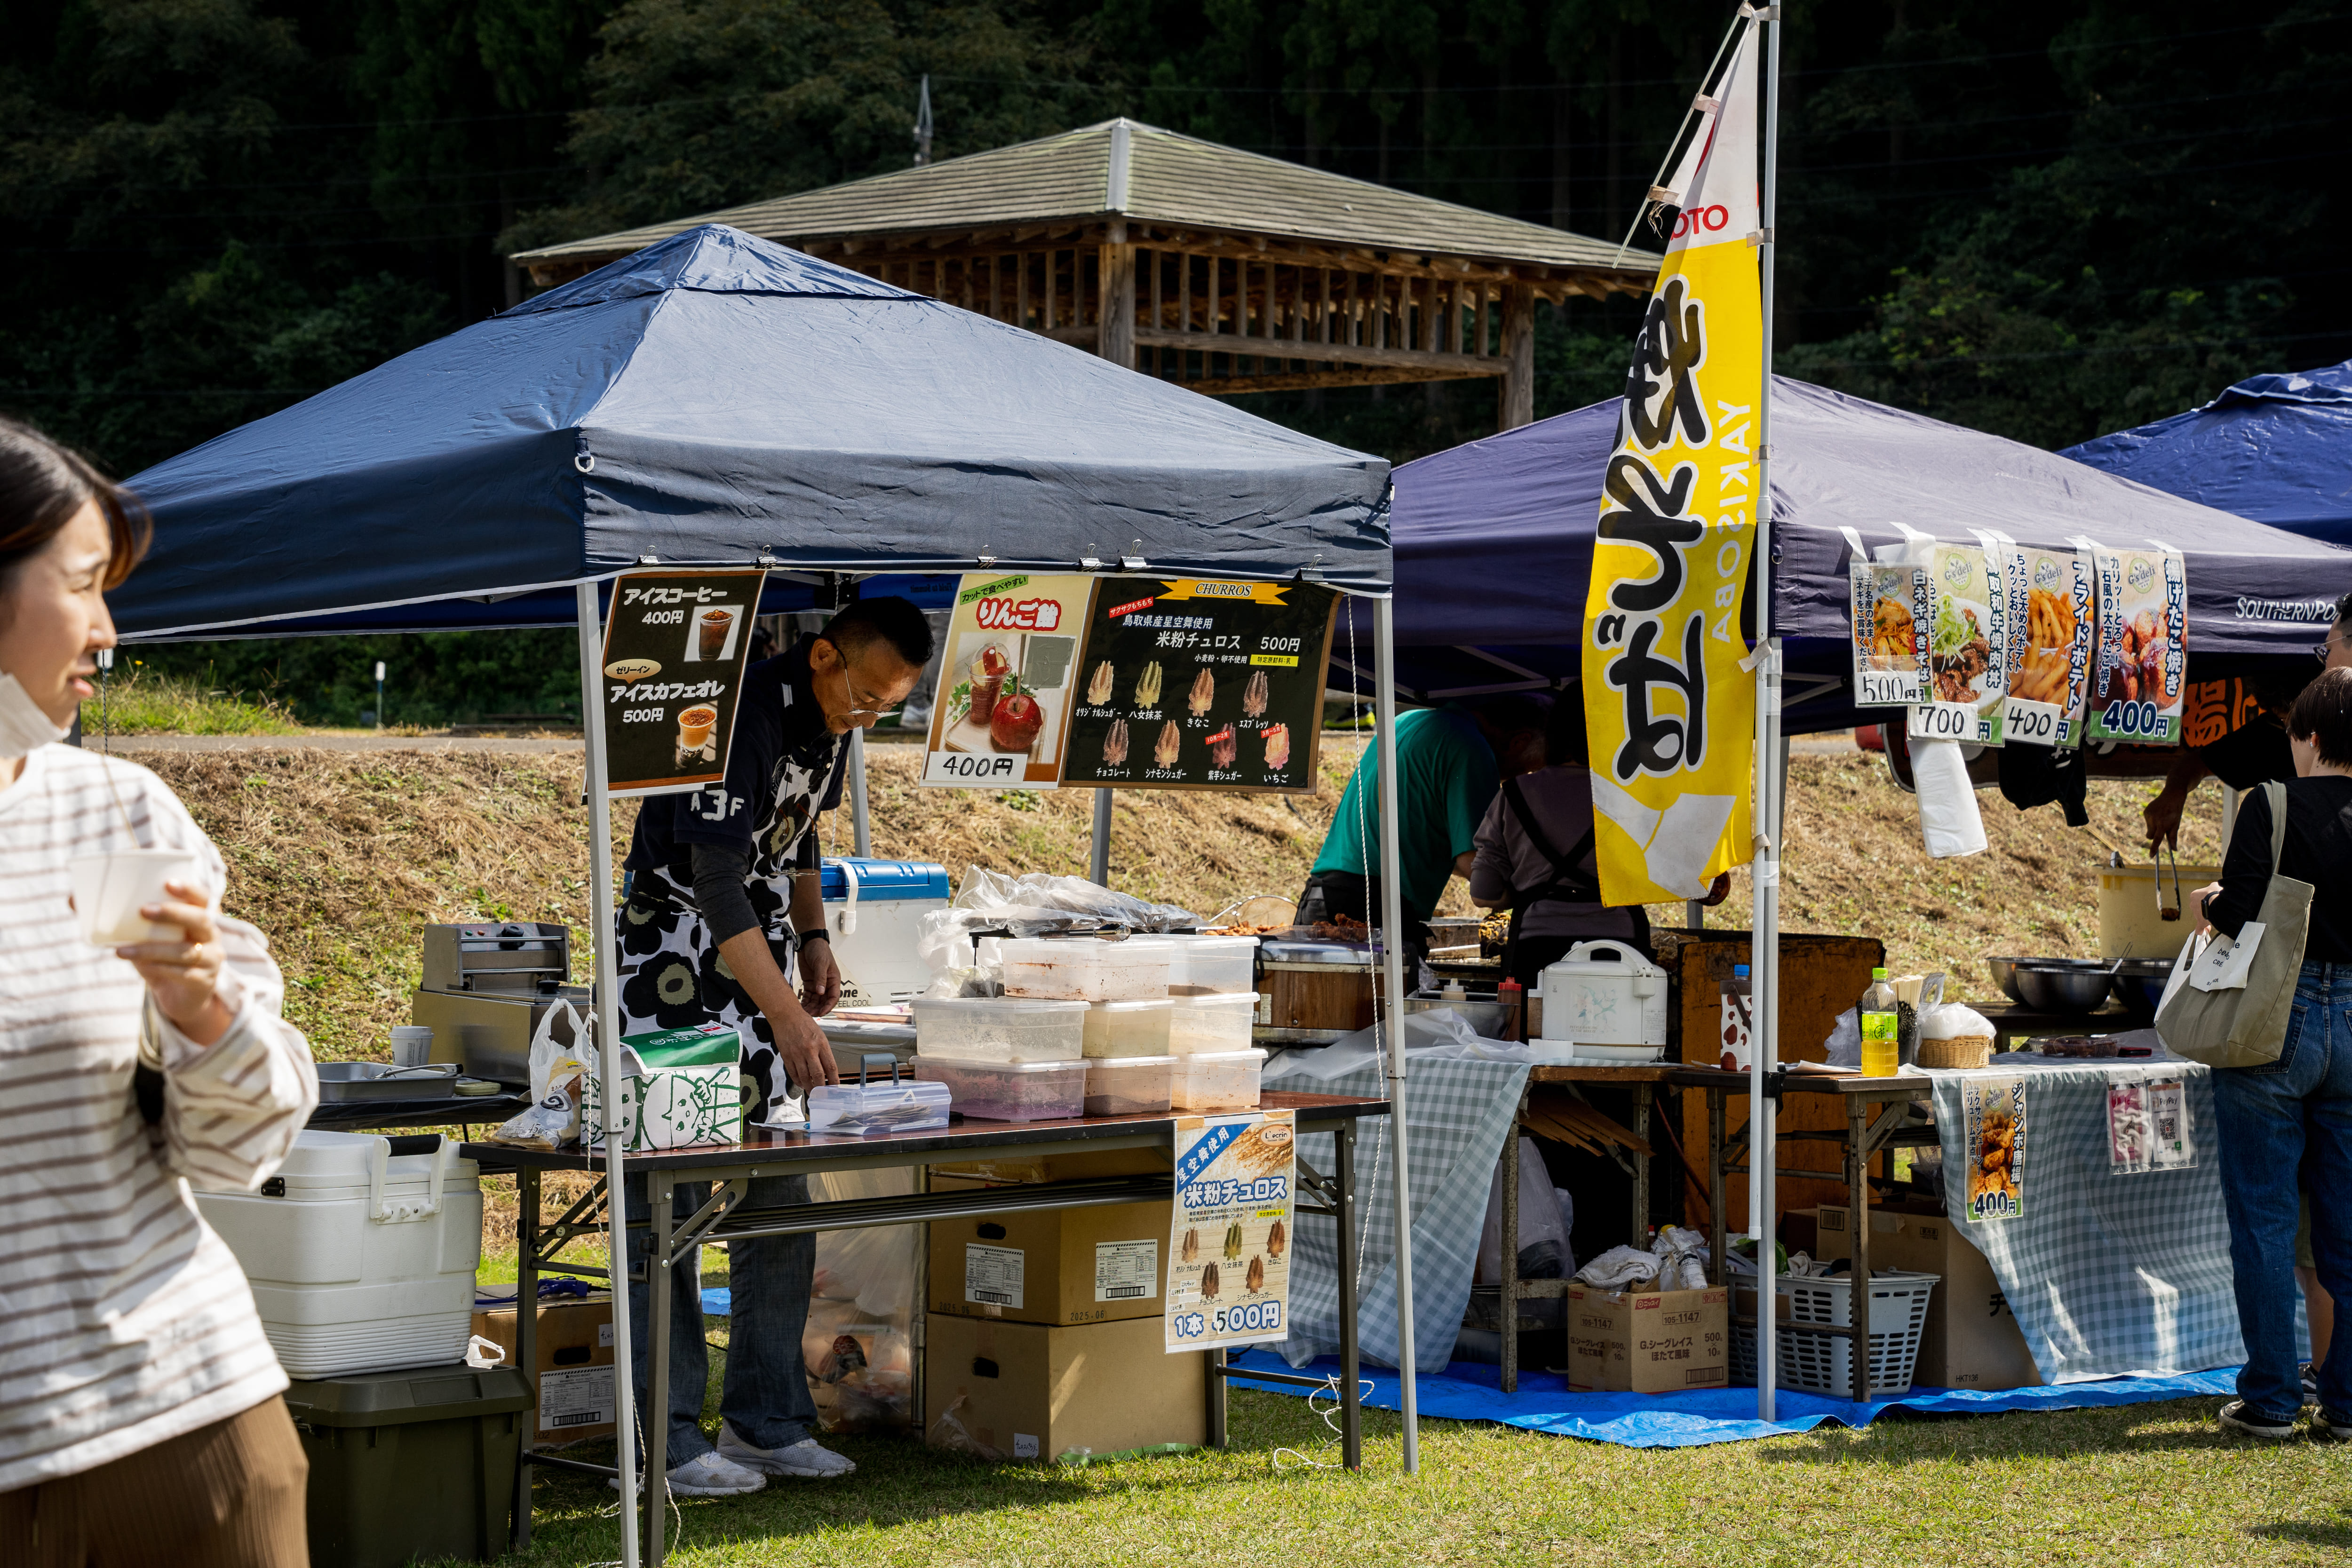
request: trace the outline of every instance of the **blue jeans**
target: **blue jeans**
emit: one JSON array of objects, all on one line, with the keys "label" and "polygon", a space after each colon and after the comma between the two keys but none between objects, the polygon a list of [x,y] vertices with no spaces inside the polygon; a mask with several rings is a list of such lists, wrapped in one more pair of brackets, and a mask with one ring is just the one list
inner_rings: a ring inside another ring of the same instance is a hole
[{"label": "blue jeans", "polygon": [[[816,1417],[801,1348],[814,1275],[814,1237],[806,1234],[730,1242],[730,1331],[720,1414],[742,1438],[763,1450],[783,1447],[813,1435]],[[667,1463],[670,1468],[693,1460],[716,1447],[699,1426],[708,1384],[708,1349],[695,1258],[688,1256],[671,1269]],[[634,1388],[641,1428],[648,1421],[650,1295],[646,1283],[634,1281],[628,1285]],[[804,1176],[751,1178],[743,1206],[764,1207],[808,1202]],[[672,1226],[695,1213],[709,1197],[708,1184],[681,1184],[673,1190]],[[645,1176],[625,1180],[625,1216],[631,1223],[648,1220],[651,1207]],[[642,1269],[651,1239],[646,1230],[629,1232],[631,1268]]]},{"label": "blue jeans", "polygon": [[[2352,1304],[2352,964],[2304,963],[2281,1056],[2273,1064],[2213,1071],[2221,1178],[2230,1224],[2235,1291],[2248,1357],[2237,1386],[2250,1410],[2273,1421],[2292,1422],[2302,1409],[2295,1334],[2298,1167],[2308,1158],[2313,1249],[2321,1283],[2343,1310]],[[2333,1416],[2352,1418],[2352,1333],[2339,1332],[2318,1375],[2320,1404]]]}]

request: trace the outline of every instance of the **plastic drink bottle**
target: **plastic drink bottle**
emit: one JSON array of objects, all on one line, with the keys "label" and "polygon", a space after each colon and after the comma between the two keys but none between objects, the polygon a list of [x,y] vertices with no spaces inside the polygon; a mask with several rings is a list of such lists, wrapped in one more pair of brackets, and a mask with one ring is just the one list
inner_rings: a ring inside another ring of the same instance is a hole
[{"label": "plastic drink bottle", "polygon": [[1884,967],[1873,968],[1873,983],[1861,1000],[1858,1012],[1861,1038],[1861,1069],[1864,1077],[1894,1077],[1899,1072],[1899,1037],[1897,999]]}]

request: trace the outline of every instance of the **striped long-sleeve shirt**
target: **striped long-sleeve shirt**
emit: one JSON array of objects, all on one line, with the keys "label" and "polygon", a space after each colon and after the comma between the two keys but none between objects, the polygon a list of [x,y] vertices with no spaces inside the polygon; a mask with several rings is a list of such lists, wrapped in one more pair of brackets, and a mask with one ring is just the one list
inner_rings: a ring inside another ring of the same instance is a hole
[{"label": "striped long-sleeve shirt", "polygon": [[288,1152],[318,1100],[307,1041],[281,1018],[282,982],[261,933],[239,921],[219,921],[227,959],[221,992],[234,1020],[218,1042],[199,1047],[157,1015],[150,1049],[164,1078],[163,1117],[151,1127],[133,1097],[146,990],[131,963],[81,940],[69,904],[69,862],[90,853],[144,847],[193,852],[216,910],[226,877],[221,857],[166,785],[143,767],[54,744],[32,752],[15,784],[0,790],[0,1492],[91,1468],[242,1412],[287,1387],[236,1259],[198,1215],[188,1185],[247,1190],[262,1182]]}]

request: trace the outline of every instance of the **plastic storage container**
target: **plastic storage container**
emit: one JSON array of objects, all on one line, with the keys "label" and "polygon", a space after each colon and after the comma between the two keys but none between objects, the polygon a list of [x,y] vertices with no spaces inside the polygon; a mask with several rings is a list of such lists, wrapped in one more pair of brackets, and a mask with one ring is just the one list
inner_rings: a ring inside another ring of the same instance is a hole
[{"label": "plastic storage container", "polygon": [[1176,954],[1171,970],[1169,988],[1171,995],[1220,994],[1255,992],[1255,962],[1259,940],[1255,936],[1179,935],[1168,939],[1176,944]]},{"label": "plastic storage container", "polygon": [[[1788,1314],[1777,1322],[1775,1340],[1779,1384],[1781,1387],[1851,1399],[1853,1345],[1851,1338],[1808,1331],[1808,1324],[1851,1325],[1853,1290],[1847,1276],[1806,1279],[1779,1278],[1775,1288],[1788,1301]],[[1867,1374],[1872,1399],[1902,1397],[1910,1391],[1927,1313],[1938,1274],[1874,1271],[1869,1286]],[[1754,1324],[1734,1321],[1728,1367],[1733,1384],[1756,1383],[1757,1333]],[[1752,1282],[1742,1289],[1739,1310],[1752,1314],[1755,1293]]]},{"label": "plastic storage container", "polygon": [[468,1340],[480,1244],[482,1205],[475,1163],[457,1158],[458,1141],[435,1133],[395,1137],[305,1131],[281,1166],[258,1193],[196,1193],[199,1212],[233,1251],[247,1276],[267,1336],[289,1377],[322,1379],[384,1369],[462,1363]]},{"label": "plastic storage container", "polygon": [[845,978],[865,1000],[882,1002],[902,999],[922,993],[933,976],[916,949],[921,916],[948,907],[950,892],[947,870],[935,863],[832,858],[824,862],[820,878],[824,923],[831,935],[834,955]]},{"label": "plastic storage container", "polygon": [[308,1458],[307,1521],[310,1562],[344,1568],[399,1568],[418,1560],[493,1561],[508,1551],[522,1425],[532,1404],[531,1384],[517,1368],[472,1369],[459,1363],[292,1383],[283,1396]]},{"label": "plastic storage container", "polygon": [[812,1087],[808,1094],[807,1126],[810,1133],[855,1134],[942,1130],[949,1127],[951,1092],[947,1083],[904,1079]]},{"label": "plastic storage container", "polygon": [[911,1002],[919,1054],[971,1061],[1076,1061],[1082,1056],[1088,1007],[1082,1002],[1007,996],[988,998],[918,998]]},{"label": "plastic storage container", "polygon": [[1260,1102],[1260,1079],[1267,1053],[1264,1049],[1253,1048],[1236,1051],[1195,1054],[1179,1057],[1171,1086],[1171,1106],[1176,1110],[1201,1111],[1248,1110],[1257,1109]]},{"label": "plastic storage container", "polygon": [[1171,1054],[1157,1057],[1126,1056],[1088,1060],[1084,1097],[1084,1113],[1090,1116],[1163,1112],[1171,1110],[1174,1076],[1180,1059]]},{"label": "plastic storage container", "polygon": [[1170,1054],[1171,1002],[1164,998],[1094,1004],[1087,1007],[1084,1031],[1084,1055],[1089,1058],[1164,1056]]},{"label": "plastic storage container", "polygon": [[1003,939],[1000,944],[1003,984],[1007,995],[1107,1002],[1166,996],[1177,944],[1167,939],[1152,938],[1107,939],[1076,937],[1060,938]]},{"label": "plastic storage container", "polygon": [[1234,994],[1193,995],[1171,999],[1171,1016],[1167,1049],[1181,1057],[1202,1053],[1228,1053],[1250,1048],[1259,998],[1255,992]]},{"label": "plastic storage container", "polygon": [[969,1119],[1022,1122],[1081,1117],[1087,1066],[1084,1061],[997,1063],[936,1058],[919,1053],[912,1061],[918,1079],[945,1084],[952,1094],[954,1110]]}]

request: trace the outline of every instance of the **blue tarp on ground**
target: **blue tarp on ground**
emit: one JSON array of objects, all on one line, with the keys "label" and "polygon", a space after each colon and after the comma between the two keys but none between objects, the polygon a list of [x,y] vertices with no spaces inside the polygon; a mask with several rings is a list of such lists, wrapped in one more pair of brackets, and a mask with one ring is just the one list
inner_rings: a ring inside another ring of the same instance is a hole
[{"label": "blue tarp on ground", "polygon": [[2126,479],[2306,537],[2352,546],[2352,361],[2322,369],[2253,376],[2239,383],[2200,408],[2067,448],[2062,455]]},{"label": "blue tarp on ground", "polygon": [[[1517,1394],[1504,1394],[1496,1367],[1456,1361],[1442,1373],[1416,1379],[1418,1413],[1423,1416],[1484,1421],[1634,1447],[1685,1447],[1802,1433],[1830,1421],[1858,1429],[1892,1408],[1925,1414],[1990,1414],[2006,1411],[2084,1408],[2234,1394],[2235,1369],[2159,1377],[2119,1377],[2095,1382],[1994,1392],[1916,1388],[1905,1398],[1861,1404],[1782,1389],[1778,1397],[1779,1419],[1769,1424],[1756,1419],[1756,1393],[1750,1388],[1654,1394],[1570,1393],[1563,1376],[1523,1370]],[[1371,1384],[1363,1403],[1381,1409],[1400,1409],[1399,1379],[1387,1369],[1364,1366],[1360,1381]],[[1238,1365],[1281,1373],[1292,1371],[1277,1355],[1255,1348],[1235,1359]],[[1298,1395],[1307,1390],[1236,1377],[1232,1385]],[[1338,1358],[1324,1356],[1304,1370],[1310,1375],[1338,1375]]]},{"label": "blue tarp on ground", "polygon": [[[194,635],[286,618],[444,601],[428,624],[451,625],[447,601],[481,602],[477,625],[517,624],[517,595],[609,574],[640,562],[745,563],[764,553],[786,569],[906,573],[1053,569],[1134,556],[1170,574],[1274,577],[1309,568],[1334,584],[1380,589],[1390,582],[1385,461],[1328,445],[1034,333],[889,286],[719,225],[691,229],[156,466],[130,481],[158,517],[154,552],[109,602],[124,633]],[[551,623],[572,621],[568,595],[542,595]]]}]

